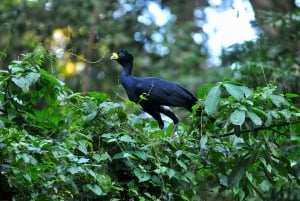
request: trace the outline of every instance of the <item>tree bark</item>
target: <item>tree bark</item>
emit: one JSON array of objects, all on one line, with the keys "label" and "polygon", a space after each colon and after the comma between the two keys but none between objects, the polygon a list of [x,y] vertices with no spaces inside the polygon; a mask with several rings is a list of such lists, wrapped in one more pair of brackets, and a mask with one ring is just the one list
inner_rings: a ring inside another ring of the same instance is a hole
[{"label": "tree bark", "polygon": [[264,22],[265,18],[267,17],[265,11],[270,11],[279,12],[284,14],[289,12],[296,7],[295,2],[294,0],[249,0],[254,10],[256,18],[257,21],[259,26],[267,36],[277,36],[279,35],[279,31],[277,27],[272,26],[272,24]]},{"label": "tree bark", "polygon": [[85,55],[85,68],[83,73],[82,86],[82,92],[87,92],[89,89],[90,78],[91,64],[92,56],[93,46],[95,42],[96,31],[96,27],[98,20],[98,16],[99,12],[98,5],[99,4],[95,3],[94,8],[92,15],[92,21],[89,30],[89,35],[86,52]]}]

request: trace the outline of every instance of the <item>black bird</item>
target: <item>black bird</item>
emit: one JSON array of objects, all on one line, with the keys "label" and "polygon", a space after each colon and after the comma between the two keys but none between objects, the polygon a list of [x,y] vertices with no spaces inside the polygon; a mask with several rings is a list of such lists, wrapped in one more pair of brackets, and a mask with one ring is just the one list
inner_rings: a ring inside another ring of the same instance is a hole
[{"label": "black bird", "polygon": [[121,74],[121,82],[127,93],[129,99],[134,102],[141,105],[144,111],[148,113],[158,122],[160,129],[163,129],[164,125],[160,113],[164,114],[173,120],[174,124],[174,128],[172,133],[172,137],[178,126],[179,121],[175,114],[168,108],[164,106],[183,107],[192,112],[192,107],[196,104],[197,100],[194,95],[184,88],[178,84],[158,78],[154,77],[136,77],[132,75],[133,61],[133,56],[126,51],[120,49],[120,51],[112,53],[111,60],[116,60],[123,68]]}]

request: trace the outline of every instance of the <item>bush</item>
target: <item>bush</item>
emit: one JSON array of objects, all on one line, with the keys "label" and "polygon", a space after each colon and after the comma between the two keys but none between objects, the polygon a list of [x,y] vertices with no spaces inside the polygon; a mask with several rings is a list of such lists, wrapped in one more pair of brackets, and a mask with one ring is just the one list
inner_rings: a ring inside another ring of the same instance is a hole
[{"label": "bush", "polygon": [[290,100],[298,95],[294,94],[278,94],[275,86],[254,89],[229,81],[205,86],[199,92],[199,102],[195,109],[203,107],[202,115],[191,114],[189,118],[190,126],[181,123],[174,139],[170,138],[172,124],[164,132],[158,129],[155,121],[137,116],[127,109],[120,103],[113,102],[102,92],[74,93],[53,75],[45,71],[53,62],[53,57],[46,52],[25,54],[22,61],[12,61],[8,71],[2,71],[0,78],[0,114],[0,155],[1,185],[16,200],[211,200],[216,198],[233,199],[267,199],[276,197],[285,198],[299,198],[299,129],[299,111]]}]

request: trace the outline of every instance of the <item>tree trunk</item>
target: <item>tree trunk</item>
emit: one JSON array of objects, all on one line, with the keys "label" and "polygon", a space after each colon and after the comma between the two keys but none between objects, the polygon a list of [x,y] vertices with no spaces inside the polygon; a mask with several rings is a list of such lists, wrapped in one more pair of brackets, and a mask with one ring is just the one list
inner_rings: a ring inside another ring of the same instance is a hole
[{"label": "tree trunk", "polygon": [[265,23],[265,21],[266,17],[267,17],[265,12],[268,11],[280,12],[280,13],[284,14],[289,12],[296,7],[295,2],[294,0],[249,0],[254,10],[256,18],[257,21],[259,26],[267,36],[277,36],[279,35],[279,31],[277,27],[275,27],[270,23]]}]

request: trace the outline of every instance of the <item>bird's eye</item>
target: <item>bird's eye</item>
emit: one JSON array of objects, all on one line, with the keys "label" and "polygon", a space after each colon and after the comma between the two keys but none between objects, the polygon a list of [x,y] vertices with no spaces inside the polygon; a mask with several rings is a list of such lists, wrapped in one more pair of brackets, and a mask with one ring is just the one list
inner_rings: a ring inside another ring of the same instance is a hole
[{"label": "bird's eye", "polygon": [[118,56],[119,54],[119,57],[124,57],[125,56],[123,52],[119,52]]}]

